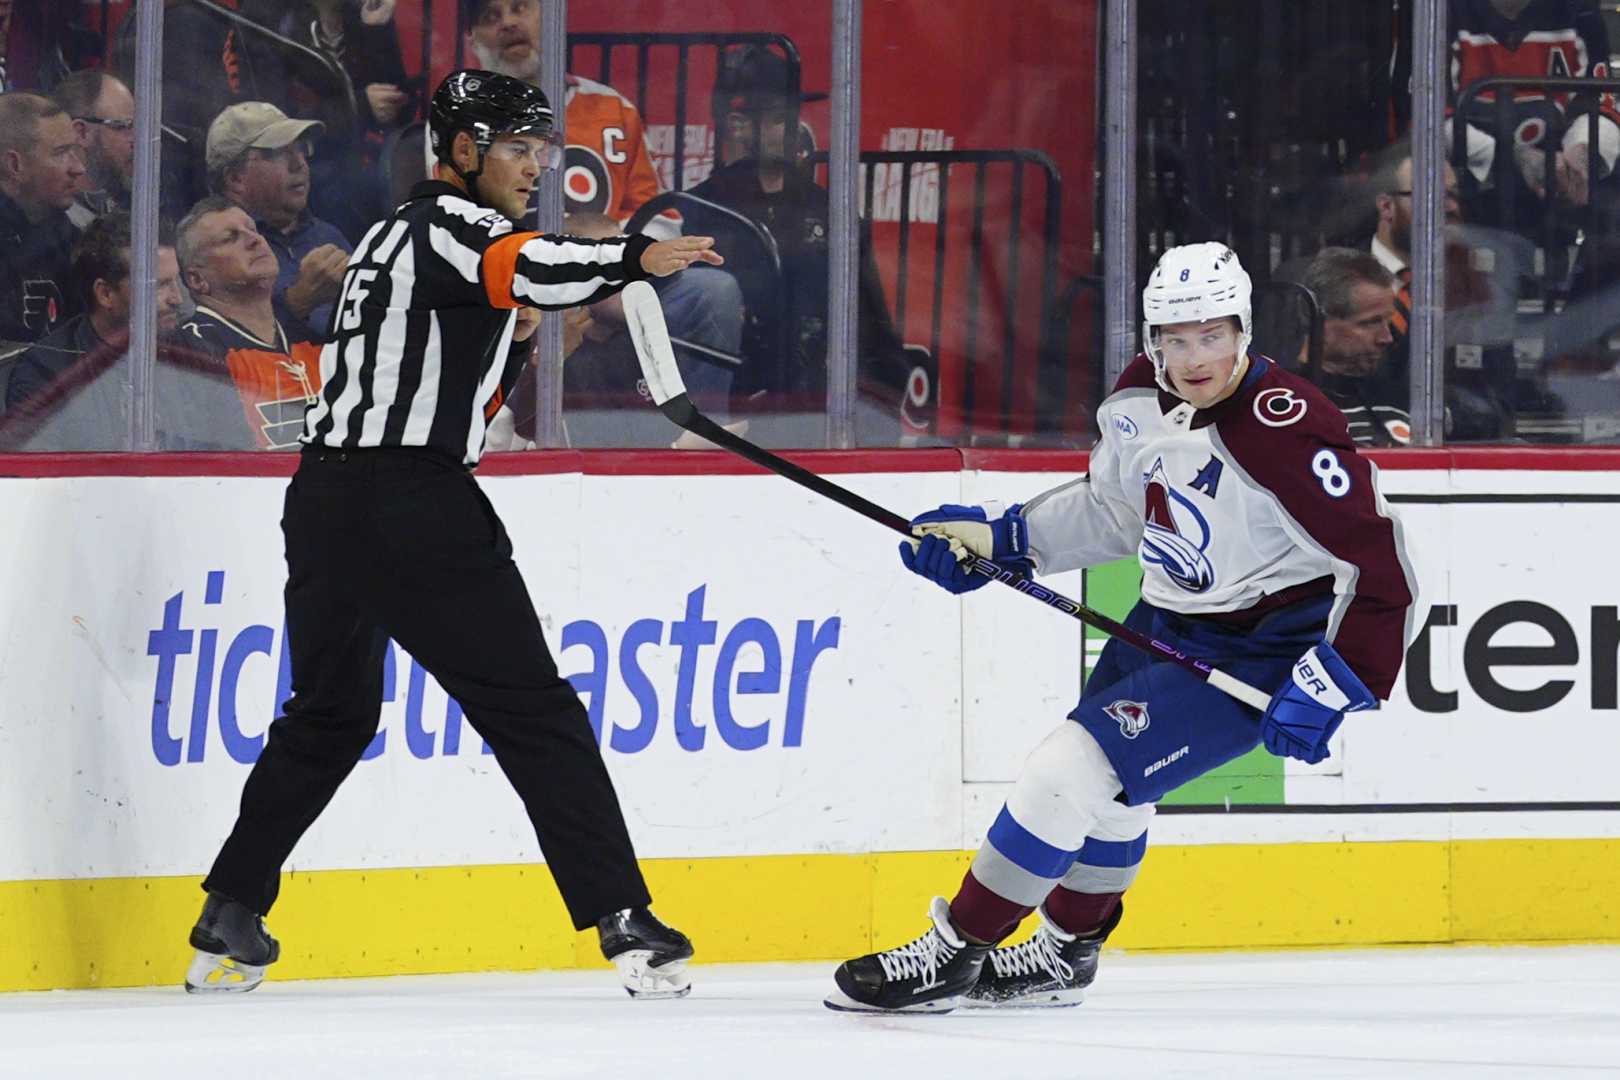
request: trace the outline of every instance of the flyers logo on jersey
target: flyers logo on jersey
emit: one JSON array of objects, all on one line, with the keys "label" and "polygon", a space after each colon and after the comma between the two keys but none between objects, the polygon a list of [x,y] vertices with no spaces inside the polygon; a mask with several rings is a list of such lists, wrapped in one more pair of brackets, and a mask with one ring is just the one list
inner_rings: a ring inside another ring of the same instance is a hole
[{"label": "flyers logo on jersey", "polygon": [[1163,462],[1159,459],[1145,478],[1144,505],[1144,530],[1138,554],[1145,567],[1158,567],[1179,587],[1189,592],[1200,593],[1209,590],[1215,582],[1214,567],[1205,553],[1212,537],[1208,521],[1193,502],[1174,488],[1166,478]]},{"label": "flyers logo on jersey", "polygon": [[580,212],[607,213],[614,202],[613,179],[606,162],[592,148],[570,143],[565,150],[565,166],[563,184],[569,213]]}]

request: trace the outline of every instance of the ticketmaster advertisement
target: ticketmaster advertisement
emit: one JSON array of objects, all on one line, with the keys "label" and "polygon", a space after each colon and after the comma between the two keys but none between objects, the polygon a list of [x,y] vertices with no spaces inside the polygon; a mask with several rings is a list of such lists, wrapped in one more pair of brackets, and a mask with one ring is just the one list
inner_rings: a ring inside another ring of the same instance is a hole
[{"label": "ticketmaster advertisement", "polygon": [[[776,477],[560,474],[486,478],[483,482],[505,520],[560,668],[579,690],[617,783],[638,850],[647,857],[954,850],[975,844],[1029,750],[1071,708],[1098,642],[1075,621],[1007,590],[986,588],[959,600],[901,570],[890,533]],[[290,685],[281,604],[280,478],[99,477],[0,480],[6,565],[0,571],[0,881],[201,874],[229,827],[243,780]],[[1254,753],[1170,798],[1154,830],[1159,843],[1433,837],[1460,826],[1480,835],[1616,835],[1615,815],[1578,806],[1613,798],[1611,762],[1620,757],[1616,667],[1620,617],[1597,558],[1620,523],[1620,492],[1604,474],[1385,471],[1383,483],[1406,527],[1421,590],[1406,669],[1392,703],[1346,722],[1329,762],[1308,768]],[[394,646],[385,664],[381,726],[359,767],[292,857],[293,870],[538,862],[532,829],[473,724],[411,657]],[[841,476],[839,481],[903,513],[959,499],[1024,499],[1072,473],[927,473]],[[1128,566],[1054,578],[1053,587],[1118,614],[1131,598]],[[1302,813],[1255,812],[1292,804]]]}]

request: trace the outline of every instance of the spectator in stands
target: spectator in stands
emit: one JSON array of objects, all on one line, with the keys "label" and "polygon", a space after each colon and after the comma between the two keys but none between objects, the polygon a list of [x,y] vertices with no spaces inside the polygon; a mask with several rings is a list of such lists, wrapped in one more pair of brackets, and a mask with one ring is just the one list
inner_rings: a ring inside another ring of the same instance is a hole
[{"label": "spectator in stands", "polygon": [[[90,222],[75,247],[71,279],[83,311],[25,353],[11,375],[5,394],[7,448],[33,451],[81,451],[125,449],[129,445],[131,397],[126,363],[132,300],[129,214],[114,210]],[[224,370],[209,373],[160,353],[152,385],[158,449],[251,449],[252,442]],[[183,300],[173,239],[164,233],[158,240],[157,317],[159,332],[173,331],[178,324]]]},{"label": "spectator in stands", "polygon": [[1391,323],[1395,316],[1394,278],[1372,254],[1347,248],[1331,247],[1321,250],[1304,269],[1302,282],[1315,296],[1324,318],[1323,349],[1316,381],[1322,390],[1345,414],[1352,439],[1360,446],[1402,446],[1410,442],[1410,426],[1405,389],[1382,377],[1392,342]]},{"label": "spectator in stands", "polygon": [[319,348],[296,326],[287,329],[277,318],[272,297],[279,272],[275,254],[243,208],[221,195],[201,200],[177,227],[177,255],[184,281],[197,303],[195,314],[183,322],[175,335],[179,342],[221,358],[238,391],[241,406],[261,448],[280,449],[296,447],[306,405],[316,400],[320,385]]},{"label": "spectator in stands", "polygon": [[[1461,441],[1491,440],[1506,435],[1506,399],[1532,402],[1541,398],[1532,381],[1519,378],[1512,345],[1517,331],[1517,280],[1534,265],[1526,240],[1501,230],[1467,227],[1463,222],[1457,175],[1448,163],[1444,168],[1446,229],[1445,246],[1445,380],[1448,415],[1448,437]],[[1410,142],[1402,140],[1385,152],[1373,180],[1377,225],[1367,248],[1396,281],[1395,313],[1391,326],[1394,339],[1384,377],[1403,388],[1409,385],[1413,168]]]},{"label": "spectator in stands", "polygon": [[274,253],[279,267],[273,298],[280,317],[289,325],[296,324],[295,336],[324,339],[352,247],[340,230],[310,213],[308,206],[311,182],[309,137],[320,130],[319,122],[290,119],[272,104],[246,101],[223,110],[210,126],[207,143],[210,189],[245,209]]},{"label": "spectator in stands", "polygon": [[0,355],[7,351],[7,343],[31,343],[47,335],[66,314],[64,285],[77,232],[68,216],[85,169],[70,117],[50,99],[23,90],[0,94]]},{"label": "spectator in stands", "polygon": [[[728,267],[742,287],[747,315],[743,333],[745,366],[738,376],[737,396],[768,392],[789,409],[824,410],[826,379],[828,296],[828,193],[797,163],[798,103],[790,99],[790,71],[785,61],[768,49],[750,45],[724,54],[715,89],[720,167],[691,194],[744,215],[772,235],[781,257],[780,278],[762,248],[729,217],[695,207],[685,212],[688,230],[723,238]],[[884,414],[896,425],[872,441],[898,439],[899,408],[911,367],[890,318],[868,238],[863,235],[859,310],[862,396],[881,399]]]},{"label": "spectator in stands", "polygon": [[343,68],[356,92],[364,126],[370,132],[388,131],[409,119],[406,110],[412,98],[405,88],[406,76],[397,29],[394,23],[395,0],[306,0],[290,5],[277,28],[284,36],[328,55]]},{"label": "spectator in stands", "polygon": [[[637,107],[611,87],[567,73],[564,96],[566,149],[564,188],[567,213],[588,212],[604,214],[622,225],[640,206],[660,193],[660,185]],[[540,77],[541,51],[540,0],[460,0],[468,52],[476,66],[538,85]],[[666,222],[661,237],[675,234],[675,224]]]},{"label": "spectator in stands", "polygon": [[114,210],[130,210],[134,171],[134,134],[135,102],[131,91],[122,81],[95,68],[73,73],[56,86],[52,98],[68,113],[82,151],[86,172],[69,215],[77,227],[83,229],[94,219]]},{"label": "spectator in stands", "polygon": [[310,207],[338,227],[355,243],[368,227],[393,208],[377,165],[387,146],[387,135],[413,119],[424,79],[407,79],[395,18],[395,0],[272,0],[264,5],[268,23],[284,36],[335,61],[352,88],[358,116],[349,116],[346,103],[329,89],[330,72],[305,64],[289,63],[295,114],[319,118],[325,123],[325,134],[315,142],[314,180]]},{"label": "spectator in stands", "polygon": [[[1568,205],[1586,205],[1593,183],[1613,170],[1620,148],[1620,113],[1611,94],[1555,92],[1549,95],[1536,87],[1514,90],[1505,130],[1499,130],[1494,94],[1477,97],[1465,115],[1467,171],[1482,190],[1496,182],[1493,165],[1499,151],[1512,153],[1514,167],[1506,172],[1519,191],[1514,200],[1517,222],[1496,221],[1497,201],[1480,197],[1471,208],[1471,218],[1484,223],[1517,226],[1539,222],[1548,193]],[[1453,106],[1470,84],[1498,76],[1608,77],[1610,53],[1608,35],[1596,0],[1449,0],[1450,69]],[[1590,175],[1590,113],[1598,112],[1597,175]],[[1552,172],[1548,172],[1546,149],[1554,150]]]},{"label": "spectator in stands", "polygon": [[[1413,173],[1410,143],[1402,141],[1387,157],[1375,177],[1377,224],[1369,246],[1370,251],[1388,271],[1406,283],[1409,279],[1412,243],[1412,217]],[[1456,173],[1449,163],[1444,163],[1444,205],[1447,225],[1461,224],[1460,197]]]}]

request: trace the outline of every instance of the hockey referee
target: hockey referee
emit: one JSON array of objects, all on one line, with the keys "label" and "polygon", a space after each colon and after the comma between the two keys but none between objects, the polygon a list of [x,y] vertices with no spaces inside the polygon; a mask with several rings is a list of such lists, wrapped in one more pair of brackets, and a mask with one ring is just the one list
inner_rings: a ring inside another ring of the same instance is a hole
[{"label": "hockey referee", "polygon": [[632,996],[678,996],[688,992],[689,939],[657,919],[587,713],[551,655],[501,521],[472,477],[490,422],[525,368],[524,352],[510,347],[532,333],[543,310],[592,304],[635,280],[721,260],[705,236],[655,242],[644,236],[591,240],[513,231],[542,172],[562,161],[551,109],[542,91],[503,75],[468,69],[450,74],[432,97],[429,126],[437,169],[391,217],[372,227],[351,257],[320,364],[323,388],[306,415],[300,463],[286,493],[283,520],[288,571],[285,599],[292,692],[245,784],[238,818],[203,885],[208,895],[189,941],[197,951],[185,978],[191,991],[250,991],[280,952],[262,921],[276,900],[282,864],[359,759],[380,724],[384,654],[392,637],[459,702],[521,798],[576,930],[594,926]]}]

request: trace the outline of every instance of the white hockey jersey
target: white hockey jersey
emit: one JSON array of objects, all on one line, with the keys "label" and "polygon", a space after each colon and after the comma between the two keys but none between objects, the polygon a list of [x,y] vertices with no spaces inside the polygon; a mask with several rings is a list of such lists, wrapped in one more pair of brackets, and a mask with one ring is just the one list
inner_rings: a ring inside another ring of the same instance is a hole
[{"label": "white hockey jersey", "polygon": [[1387,699],[1401,664],[1416,591],[1399,522],[1378,493],[1374,465],[1357,454],[1342,413],[1309,382],[1256,355],[1237,392],[1211,408],[1201,411],[1156,387],[1150,360],[1139,355],[1097,412],[1102,437],[1091,452],[1088,476],[1039,495],[1024,505],[1031,556],[1039,573],[1053,573],[1137,555],[1143,568],[1142,597],[1151,604],[1183,614],[1253,620],[1272,608],[1317,594],[1336,594],[1326,637],[1373,692]]}]

